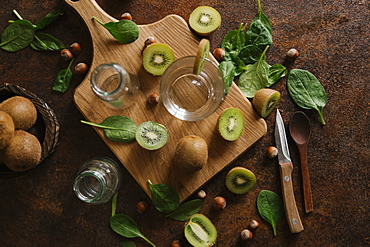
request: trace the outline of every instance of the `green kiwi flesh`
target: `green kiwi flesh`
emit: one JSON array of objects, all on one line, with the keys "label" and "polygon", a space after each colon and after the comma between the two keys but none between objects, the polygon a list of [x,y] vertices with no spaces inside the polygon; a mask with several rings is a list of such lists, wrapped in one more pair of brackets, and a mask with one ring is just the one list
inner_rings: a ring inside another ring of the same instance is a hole
[{"label": "green kiwi flesh", "polygon": [[232,192],[236,194],[242,194],[246,193],[252,189],[255,186],[256,182],[256,178],[255,174],[251,171],[243,167],[235,167],[230,170],[226,176],[225,184],[228,189]]},{"label": "green kiwi flesh", "polygon": [[184,233],[186,238],[191,245],[195,247],[203,247],[212,246],[216,243],[217,237],[217,230],[213,224],[205,215],[201,214],[193,214],[187,221],[185,225]]},{"label": "green kiwi flesh", "polygon": [[163,125],[153,121],[148,121],[140,124],[137,128],[135,133],[135,137],[140,146],[148,150],[156,150],[162,147],[167,143],[168,139],[168,132],[167,128]]},{"label": "green kiwi flesh", "polygon": [[10,142],[14,134],[15,128],[15,126],[13,120],[10,115],[3,111],[0,111],[0,149],[2,149],[6,147]]},{"label": "green kiwi flesh", "polygon": [[259,115],[264,118],[266,117],[274,110],[280,99],[280,93],[277,91],[272,89],[266,88],[262,89],[261,89],[256,92],[252,101],[252,104]]},{"label": "green kiwi flesh", "polygon": [[240,109],[234,108],[227,108],[220,116],[218,122],[218,130],[221,135],[224,139],[229,141],[233,141],[239,138],[242,134],[244,129],[245,123],[244,116]]},{"label": "green kiwi flesh", "polygon": [[175,56],[173,50],[167,45],[165,44],[155,43],[146,47],[143,53],[143,66],[146,71],[153,75],[162,75],[168,66],[175,60]]},{"label": "green kiwi flesh", "polygon": [[207,36],[211,34],[219,28],[221,24],[221,16],[219,12],[215,9],[211,7],[207,6],[200,6],[195,9],[194,9],[190,15],[189,20],[189,24],[192,29],[198,34],[202,36]]},{"label": "green kiwi flesh", "polygon": [[38,139],[33,135],[25,131],[21,130],[16,130],[13,137],[11,141],[3,151],[2,159],[6,166],[10,169],[14,171],[25,171],[30,169],[38,165],[41,158],[41,154],[42,150],[41,145]]},{"label": "green kiwi flesh", "polygon": [[203,68],[205,62],[205,58],[208,58],[210,50],[210,43],[208,39],[202,39],[199,44],[197,52],[193,69],[193,73],[197,75],[199,75]]},{"label": "green kiwi flesh", "polygon": [[7,99],[0,104],[0,110],[5,112],[9,114],[12,118],[16,129],[28,130],[29,129],[34,125],[37,119],[37,112],[36,108],[30,99],[26,98],[22,96],[14,96],[12,97]]}]

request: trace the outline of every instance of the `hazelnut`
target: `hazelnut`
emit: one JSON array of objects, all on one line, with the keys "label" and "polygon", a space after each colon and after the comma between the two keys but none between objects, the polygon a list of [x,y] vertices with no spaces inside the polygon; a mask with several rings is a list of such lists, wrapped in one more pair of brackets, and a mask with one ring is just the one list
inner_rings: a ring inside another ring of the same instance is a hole
[{"label": "hazelnut", "polygon": [[204,190],[200,190],[200,192],[199,190],[197,194],[198,198],[203,199],[206,197],[206,192]]},{"label": "hazelnut", "polygon": [[126,12],[127,13],[123,13],[120,17],[120,20],[132,20],[132,17],[130,13]]},{"label": "hazelnut", "polygon": [[70,45],[69,49],[72,53],[76,55],[80,53],[81,51],[81,45],[79,43],[75,42],[74,43]]},{"label": "hazelnut", "polygon": [[294,58],[299,56],[299,54],[298,50],[294,49],[296,48],[292,48],[286,53],[286,57],[287,56],[291,58]]},{"label": "hazelnut", "polygon": [[240,234],[241,239],[244,241],[246,241],[252,239],[253,235],[251,231],[247,229],[244,229]]},{"label": "hazelnut", "polygon": [[223,61],[225,56],[225,51],[221,48],[216,48],[213,52],[213,56],[219,61]]},{"label": "hazelnut", "polygon": [[158,103],[160,98],[159,94],[155,93],[151,93],[148,97],[148,103],[154,105]]},{"label": "hazelnut", "polygon": [[136,208],[137,212],[139,212],[141,214],[145,213],[148,209],[148,204],[144,201],[140,201],[136,204]]},{"label": "hazelnut", "polygon": [[88,70],[88,65],[87,67],[86,63],[81,63],[83,62],[79,63],[75,66],[74,71],[75,74],[78,75],[82,75],[86,74]]},{"label": "hazelnut", "polygon": [[249,224],[249,228],[253,230],[253,229],[257,229],[260,225],[260,223],[256,220],[251,220]]},{"label": "hazelnut", "polygon": [[276,147],[272,146],[271,146],[267,148],[266,153],[269,158],[273,158],[277,156],[278,152],[278,149]]},{"label": "hazelnut", "polygon": [[181,247],[182,246],[180,241],[179,240],[175,240],[171,243],[171,247]]},{"label": "hazelnut", "polygon": [[153,37],[148,37],[145,41],[144,43],[145,47],[146,47],[152,44],[156,43],[156,39]]},{"label": "hazelnut", "polygon": [[60,53],[61,58],[65,61],[70,61],[73,57],[73,55],[69,49],[62,49]]},{"label": "hazelnut", "polygon": [[217,210],[223,210],[226,206],[226,202],[225,198],[221,196],[218,196],[214,198],[214,202],[213,207]]}]

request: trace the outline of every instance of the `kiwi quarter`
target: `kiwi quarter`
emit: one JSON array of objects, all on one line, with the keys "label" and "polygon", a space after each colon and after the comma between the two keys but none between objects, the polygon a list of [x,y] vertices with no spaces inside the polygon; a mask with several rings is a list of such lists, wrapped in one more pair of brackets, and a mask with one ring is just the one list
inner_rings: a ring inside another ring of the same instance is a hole
[{"label": "kiwi quarter", "polygon": [[177,144],[174,157],[174,161],[178,168],[186,172],[192,172],[197,171],[203,168],[207,164],[208,158],[208,147],[206,141],[201,137],[194,135],[188,135],[190,136],[185,136],[181,138]]},{"label": "kiwi quarter", "polygon": [[218,130],[221,135],[224,139],[229,141],[233,141],[239,138],[242,134],[244,129],[245,123],[244,116],[241,110],[237,108],[227,108],[220,116],[218,122]]},{"label": "kiwi quarter", "polygon": [[252,104],[259,115],[264,118],[266,117],[274,110],[280,99],[280,93],[277,91],[272,89],[266,88],[262,88],[264,89],[261,89],[256,92],[252,101]]},{"label": "kiwi quarter", "polygon": [[15,126],[13,120],[10,115],[3,111],[0,111],[0,149],[2,149],[6,147],[10,142],[14,134],[15,128]]},{"label": "kiwi quarter", "polygon": [[25,131],[21,130],[16,130],[13,137],[11,141],[3,151],[3,158],[2,156],[3,161],[8,168],[14,171],[25,171],[30,169],[38,165],[41,158],[41,154],[42,150],[41,145],[38,139],[33,135]]},{"label": "kiwi quarter", "polygon": [[156,150],[162,147],[167,143],[168,139],[168,132],[167,128],[163,125],[159,123],[152,121],[148,121],[141,123],[137,128],[135,133],[135,137],[140,146],[146,149],[151,150]]},{"label": "kiwi quarter", "polygon": [[29,129],[34,125],[37,119],[37,112],[36,108],[30,99],[26,98],[22,96],[14,96],[12,97],[7,99],[0,104],[0,110],[5,112],[9,114],[12,118],[16,129],[28,130]]},{"label": "kiwi quarter", "polygon": [[146,47],[144,51],[143,52],[143,66],[147,72],[148,72],[154,75],[162,75],[168,66],[175,60],[175,56],[173,51],[168,45],[159,43],[155,43]]},{"label": "kiwi quarter", "polygon": [[207,36],[211,34],[217,30],[220,27],[221,23],[221,16],[219,12],[215,9],[209,6],[200,6],[196,8],[195,8],[190,15],[189,20],[189,24],[192,29],[198,34],[202,36]]},{"label": "kiwi quarter", "polygon": [[199,44],[197,52],[193,69],[193,73],[197,75],[199,75],[203,68],[205,62],[205,58],[208,58],[210,50],[210,43],[208,39],[202,39]]},{"label": "kiwi quarter", "polygon": [[199,247],[203,247],[212,246],[216,243],[217,239],[217,230],[211,221],[205,215],[201,214],[194,214],[189,218],[185,224],[184,234],[187,240],[192,246]]},{"label": "kiwi quarter", "polygon": [[251,171],[243,167],[235,167],[230,170],[226,176],[225,183],[226,187],[232,192],[236,194],[242,194],[246,193],[252,189],[255,186],[256,182],[256,178],[255,174]]}]

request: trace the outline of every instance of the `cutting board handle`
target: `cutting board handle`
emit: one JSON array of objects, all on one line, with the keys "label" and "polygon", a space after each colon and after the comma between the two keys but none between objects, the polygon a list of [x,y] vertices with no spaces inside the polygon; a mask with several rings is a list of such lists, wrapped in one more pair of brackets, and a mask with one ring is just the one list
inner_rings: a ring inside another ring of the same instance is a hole
[{"label": "cutting board handle", "polygon": [[87,25],[91,20],[91,17],[94,16],[103,22],[103,23],[111,21],[116,21],[118,20],[114,18],[105,12],[99,5],[95,0],[64,0],[64,2],[77,12],[84,20]]}]

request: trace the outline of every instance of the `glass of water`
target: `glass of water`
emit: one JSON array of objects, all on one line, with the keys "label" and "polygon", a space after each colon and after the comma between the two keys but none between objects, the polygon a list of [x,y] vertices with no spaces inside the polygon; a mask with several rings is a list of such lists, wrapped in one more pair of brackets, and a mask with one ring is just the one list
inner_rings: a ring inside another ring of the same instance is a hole
[{"label": "glass of water", "polygon": [[193,69],[195,60],[195,56],[187,56],[176,60],[168,67],[162,76],[160,83],[160,94],[162,102],[169,113],[179,119],[187,121],[195,121],[203,119],[215,112],[224,99],[225,91],[223,76],[217,65],[208,59],[205,59],[203,69],[199,75],[193,74]]}]

